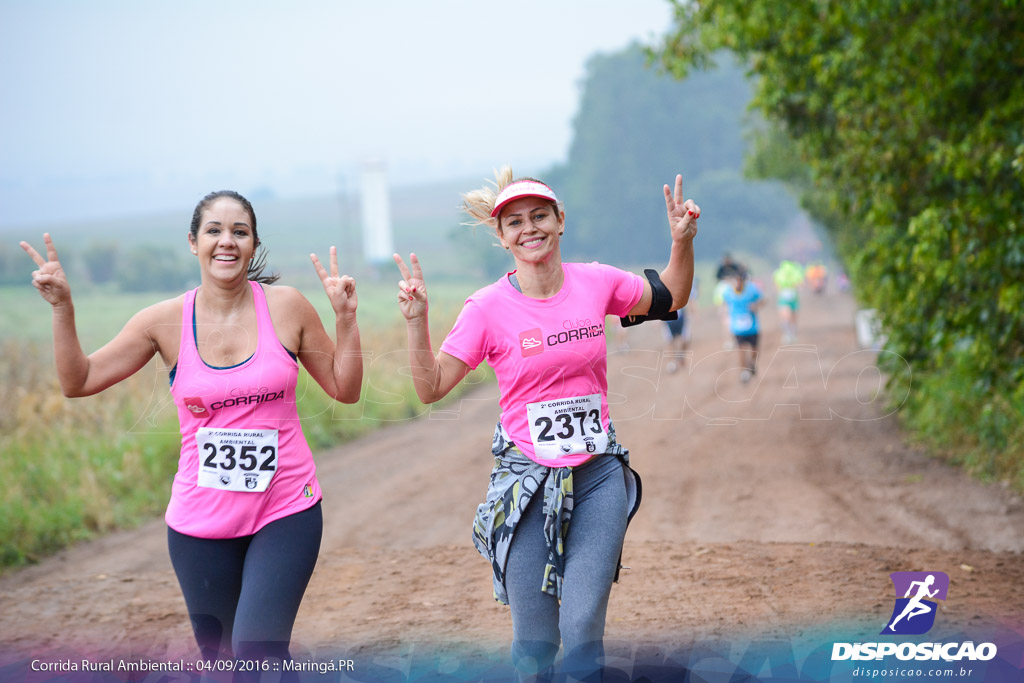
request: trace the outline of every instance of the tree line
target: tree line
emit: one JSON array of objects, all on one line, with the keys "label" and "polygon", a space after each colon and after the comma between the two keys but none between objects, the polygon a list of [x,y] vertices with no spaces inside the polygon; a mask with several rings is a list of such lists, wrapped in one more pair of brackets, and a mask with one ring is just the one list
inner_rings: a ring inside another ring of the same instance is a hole
[{"label": "tree line", "polygon": [[800,194],[802,204],[828,230],[865,303],[876,308],[888,337],[888,347],[911,363],[914,387],[902,416],[919,437],[977,472],[1008,481],[1024,491],[1024,138],[1024,13],[1018,0],[936,0],[926,3],[897,0],[779,3],[772,0],[673,0],[676,27],[653,52],[679,79],[708,66],[719,49],[733,50],[755,78],[754,105],[774,127],[756,143],[750,165],[763,175],[783,179]]},{"label": "tree line", "polygon": [[[587,64],[567,160],[537,174],[555,189],[566,210],[567,232],[561,251],[569,260],[599,260],[627,267],[664,264],[670,243],[661,188],[683,174],[685,196],[697,198],[701,206],[700,259],[714,261],[725,251],[740,251],[782,258],[782,236],[803,214],[791,193],[775,179],[749,179],[744,172],[745,156],[751,143],[747,132],[760,121],[746,112],[753,92],[740,64],[728,53],[718,53],[719,69],[691,74],[682,82],[652,63],[643,46],[637,44],[620,51],[592,56]],[[510,267],[506,253],[492,247],[496,240],[478,230],[477,249],[488,273],[496,277]]]}]

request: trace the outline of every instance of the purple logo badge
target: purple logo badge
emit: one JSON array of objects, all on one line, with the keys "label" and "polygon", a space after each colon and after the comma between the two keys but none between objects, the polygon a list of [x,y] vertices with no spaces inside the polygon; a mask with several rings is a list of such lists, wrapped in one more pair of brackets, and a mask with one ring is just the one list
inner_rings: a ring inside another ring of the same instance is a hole
[{"label": "purple logo badge", "polygon": [[920,635],[930,630],[934,624],[937,608],[937,600],[946,600],[949,586],[949,576],[943,572],[933,571],[931,572],[895,572],[890,575],[897,596],[892,614],[881,634]]}]

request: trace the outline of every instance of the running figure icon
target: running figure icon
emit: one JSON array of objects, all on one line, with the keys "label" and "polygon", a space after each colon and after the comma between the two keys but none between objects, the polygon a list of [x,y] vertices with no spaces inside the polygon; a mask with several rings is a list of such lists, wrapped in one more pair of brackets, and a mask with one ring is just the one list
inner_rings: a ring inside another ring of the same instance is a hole
[{"label": "running figure icon", "polygon": [[[933,598],[939,593],[938,587],[933,591],[928,590],[935,582],[934,574],[929,574],[924,580],[911,582],[903,598],[910,598],[903,610],[888,626],[888,630],[895,632],[895,627],[898,622],[905,617],[909,620],[916,616],[926,614],[933,611],[933,607],[922,600],[926,597]],[[910,595],[917,586],[917,592],[911,599]]]}]

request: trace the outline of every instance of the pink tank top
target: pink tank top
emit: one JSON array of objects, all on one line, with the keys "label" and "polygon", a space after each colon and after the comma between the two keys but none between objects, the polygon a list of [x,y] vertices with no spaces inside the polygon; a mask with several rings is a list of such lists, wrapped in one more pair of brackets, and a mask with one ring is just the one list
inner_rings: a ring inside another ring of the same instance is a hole
[{"label": "pink tank top", "polygon": [[322,496],[315,474],[315,466],[297,414],[295,398],[298,362],[282,345],[273,326],[262,285],[250,281],[258,320],[258,343],[254,355],[238,365],[222,368],[210,367],[200,357],[195,343],[194,306],[197,289],[185,293],[180,350],[170,391],[178,410],[182,441],[179,461],[165,518],[168,525],[180,533],[203,538],[233,538],[253,534],[268,523],[314,506]]}]

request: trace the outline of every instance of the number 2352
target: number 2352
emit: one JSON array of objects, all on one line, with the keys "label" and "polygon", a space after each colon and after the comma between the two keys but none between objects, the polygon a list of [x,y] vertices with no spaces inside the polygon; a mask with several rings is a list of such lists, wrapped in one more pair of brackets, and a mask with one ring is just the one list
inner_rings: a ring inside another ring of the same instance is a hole
[{"label": "number 2352", "polygon": [[219,450],[220,456],[219,468],[230,471],[238,467],[244,471],[251,471],[256,469],[259,464],[259,471],[273,471],[277,468],[275,464],[276,450],[272,445],[267,445],[260,448],[254,445],[246,445],[237,450],[232,444],[221,444],[219,449],[214,443],[207,443],[202,445],[208,454],[204,462],[205,467],[218,467],[217,456]]}]

